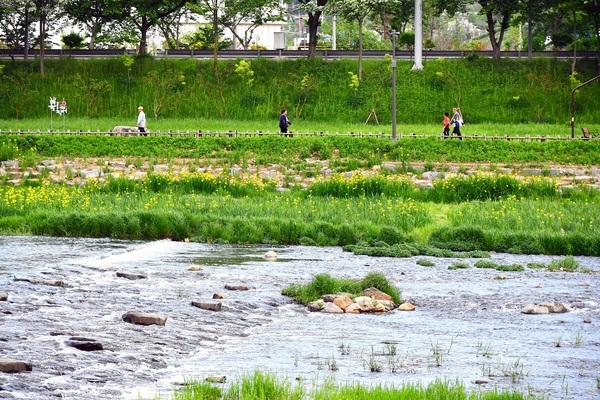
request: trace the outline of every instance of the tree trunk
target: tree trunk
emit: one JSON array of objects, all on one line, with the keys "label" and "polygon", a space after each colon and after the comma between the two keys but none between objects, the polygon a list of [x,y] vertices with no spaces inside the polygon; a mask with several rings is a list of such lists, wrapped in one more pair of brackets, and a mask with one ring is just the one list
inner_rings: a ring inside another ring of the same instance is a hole
[{"label": "tree trunk", "polygon": [[363,20],[361,17],[359,20],[358,18],[359,34],[359,47],[358,68],[358,76],[359,80],[362,80],[362,67],[363,45]]},{"label": "tree trunk", "polygon": [[504,33],[508,26],[509,15],[507,11],[502,14],[502,20],[500,23],[500,32],[496,40],[495,24],[492,12],[487,12],[486,15],[487,19],[488,31],[492,47],[493,55],[493,59],[499,59]]},{"label": "tree trunk", "polygon": [[322,13],[321,11],[317,11],[314,13],[309,13],[308,16],[308,21],[307,21],[309,28],[308,58],[314,58],[316,54],[317,40],[317,35],[320,17]]},{"label": "tree trunk", "polygon": [[40,16],[40,75],[44,76],[45,72],[44,66],[45,50],[45,36],[46,18],[46,14],[43,10]]},{"label": "tree trunk", "polygon": [[533,43],[533,29],[532,12],[533,14],[532,8],[532,4],[533,0],[529,0],[528,5],[528,15],[527,20],[528,18],[528,49],[527,53],[528,55],[528,59],[530,60],[532,59]]},{"label": "tree trunk", "polygon": [[572,75],[575,73],[577,56],[577,30],[576,11],[574,6],[572,11],[573,17],[573,36],[574,40],[573,51],[573,56],[572,69],[571,73]]},{"label": "tree trunk", "polygon": [[138,53],[140,55],[145,55],[147,51],[147,32],[149,28],[150,27],[146,16],[143,16],[141,25],[140,30],[141,38]]}]

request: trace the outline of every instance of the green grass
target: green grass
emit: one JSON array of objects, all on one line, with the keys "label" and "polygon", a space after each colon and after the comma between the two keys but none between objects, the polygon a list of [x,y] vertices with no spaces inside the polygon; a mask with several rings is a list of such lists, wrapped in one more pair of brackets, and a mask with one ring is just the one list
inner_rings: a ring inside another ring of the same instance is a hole
[{"label": "green grass", "polygon": [[[224,386],[219,386],[205,381],[193,380],[187,381],[183,388],[174,390],[171,400],[300,400],[304,399],[321,400],[428,400],[447,399],[484,400],[519,400],[526,399],[535,400],[535,396],[525,395],[513,390],[500,390],[496,389],[468,391],[460,381],[452,382],[445,380],[437,380],[426,385],[418,383],[405,383],[400,386],[390,385],[379,385],[369,386],[357,383],[343,384],[337,384],[332,380],[328,380],[322,385],[313,385],[313,389],[306,389],[299,383],[292,384],[287,377],[281,377],[271,373],[264,373],[256,371],[252,374],[244,375]],[[156,397],[157,400],[164,397]]]},{"label": "green grass", "polygon": [[[278,133],[278,119],[270,120],[247,120],[190,118],[162,119],[148,119],[148,127],[151,132],[158,132],[165,133],[178,131],[182,133],[200,131],[208,133],[224,133],[237,131],[241,134],[250,133]],[[468,125],[462,128],[463,135],[493,138],[506,136],[513,137],[563,137],[571,135],[571,128],[565,124],[504,124],[486,123]],[[351,123],[334,121],[314,121],[298,119],[291,127],[291,132],[299,134],[347,134],[351,133],[368,135],[381,133],[390,136],[392,131],[391,124],[366,124],[362,122]],[[52,126],[53,132],[75,132],[79,130],[83,132],[107,132],[117,126],[135,126],[137,117],[134,112],[130,118],[84,118],[67,116],[63,124],[62,118],[53,117]],[[51,128],[50,116],[46,118],[9,119],[0,119],[0,131],[5,132],[11,131],[33,132],[48,132]],[[406,124],[399,120],[397,124],[397,137],[414,134],[439,137],[441,131],[440,124]],[[585,124],[593,132],[600,130],[600,124]],[[581,128],[575,130],[575,137],[582,137]]]},{"label": "green grass", "polygon": [[[546,183],[534,181],[528,186],[513,186],[524,198],[497,196],[493,183],[487,196],[496,200],[465,201],[477,194],[480,188],[473,184],[473,196],[466,194],[463,185],[450,185],[433,190],[397,185],[397,177],[340,181],[334,184],[341,186],[316,195],[311,188],[277,192],[272,181],[252,177],[242,178],[232,176],[195,173],[175,176],[170,174],[151,174],[142,179],[108,178],[104,184],[92,179],[83,187],[58,184],[42,184],[36,180],[26,180],[18,187],[0,186],[0,232],[11,234],[108,237],[147,239],[167,238],[208,242],[243,243],[266,243],[343,246],[354,253],[375,256],[408,257],[420,254],[441,257],[487,257],[486,250],[519,254],[600,255],[600,226],[596,217],[600,213],[597,192],[548,192]],[[436,201],[451,201],[442,207],[429,202],[438,190],[444,196],[435,196]],[[455,189],[461,192],[465,200],[454,205]]]}]

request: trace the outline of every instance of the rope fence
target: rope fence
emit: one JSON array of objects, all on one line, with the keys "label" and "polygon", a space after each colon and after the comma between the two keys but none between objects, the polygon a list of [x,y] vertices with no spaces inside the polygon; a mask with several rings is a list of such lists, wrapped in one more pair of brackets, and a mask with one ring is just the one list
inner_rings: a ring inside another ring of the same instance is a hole
[{"label": "rope fence", "polygon": [[[10,130],[0,130],[0,134],[51,134],[84,135],[129,136],[185,136],[197,138],[208,137],[245,137],[268,136],[299,137],[320,136],[375,137],[392,139],[391,134],[382,132],[363,132],[331,133],[327,131],[303,132],[295,132],[281,133],[277,131],[273,132],[253,131],[255,132],[233,130],[219,131],[187,130],[183,131],[177,130],[170,130],[163,132],[159,130],[144,133],[134,132],[121,132],[110,130],[106,131],[78,130],[73,131],[69,130],[62,132],[59,130],[51,130],[44,132],[40,130]],[[552,136],[530,135],[520,136],[475,134],[471,135],[466,135],[462,134],[462,139],[479,140],[533,141],[542,142],[556,140],[564,140],[568,141],[575,140],[599,140],[600,138],[596,137],[586,137],[582,136],[572,138],[569,134]],[[461,139],[459,137],[445,137],[441,134],[436,136],[421,134],[409,133],[409,134],[397,133],[397,139],[404,139],[408,138],[419,139],[436,137],[443,140]]]}]

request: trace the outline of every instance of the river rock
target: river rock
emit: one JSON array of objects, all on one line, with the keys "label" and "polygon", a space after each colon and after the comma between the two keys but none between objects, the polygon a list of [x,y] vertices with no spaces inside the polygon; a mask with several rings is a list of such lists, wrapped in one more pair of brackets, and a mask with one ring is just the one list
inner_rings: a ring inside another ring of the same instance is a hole
[{"label": "river rock", "polygon": [[351,304],[353,304],[353,300],[347,295],[339,295],[334,299],[333,304],[334,304],[343,310],[344,310]]},{"label": "river rock", "polygon": [[359,314],[361,310],[360,311],[360,307],[355,303],[353,303],[349,305],[344,309],[345,313],[350,314]]},{"label": "river rock", "polygon": [[220,293],[214,293],[212,298],[215,299],[226,299],[227,297],[227,295]]},{"label": "river rock", "polygon": [[8,373],[12,373],[25,372],[32,371],[32,364],[28,363],[18,360],[10,358],[0,358],[0,372]]},{"label": "river rock", "polygon": [[568,311],[565,306],[561,303],[553,302],[555,303],[544,303],[540,304],[540,306],[549,308],[548,309],[549,313],[564,313],[568,312]]},{"label": "river rock", "polygon": [[0,301],[7,301],[8,297],[8,293],[6,292],[0,292]]},{"label": "river rock", "polygon": [[226,376],[212,376],[205,378],[206,383],[207,382],[216,383],[225,383],[226,381]]},{"label": "river rock", "polygon": [[267,251],[264,255],[264,259],[271,261],[276,260],[277,260],[277,256],[278,256],[276,252],[271,250],[269,251]]},{"label": "river rock", "polygon": [[373,302],[371,297],[369,296],[359,296],[354,299],[354,301],[358,306],[360,308],[361,312],[372,312],[374,308]]},{"label": "river rock", "polygon": [[116,275],[118,277],[125,278],[131,280],[147,279],[147,276],[146,276],[142,274],[137,274],[121,272],[117,272]]},{"label": "river rock", "polygon": [[320,311],[324,313],[339,314],[343,314],[344,310],[337,306],[336,304],[327,302],[324,306]]},{"label": "river rock", "polygon": [[63,287],[65,286],[64,282],[60,280],[42,280],[30,278],[15,278],[14,281],[20,281],[27,282],[33,284],[41,284],[50,286]]},{"label": "river rock", "polygon": [[186,270],[191,271],[200,271],[204,269],[201,266],[197,265],[192,265],[186,268],[188,269]]},{"label": "river rock", "polygon": [[146,313],[134,311],[129,311],[122,316],[123,321],[135,324],[142,325],[165,325],[167,318],[168,317],[161,314],[155,313]]},{"label": "river rock", "polygon": [[83,337],[70,337],[66,342],[67,346],[73,347],[83,351],[98,351],[103,350],[103,345],[99,342],[94,339],[87,338]]},{"label": "river rock", "polygon": [[398,310],[405,311],[414,311],[416,307],[411,303],[407,302],[403,302],[398,308]]},{"label": "river rock", "polygon": [[233,291],[245,291],[249,290],[249,288],[248,286],[240,285],[225,285],[225,289]]},{"label": "river rock", "polygon": [[550,312],[549,311],[547,307],[534,304],[527,304],[521,311],[521,313],[528,314],[547,314]]},{"label": "river rock", "polygon": [[192,300],[191,305],[197,307],[201,309],[212,311],[221,311],[222,307],[222,303],[204,302],[197,301],[193,301]]},{"label": "river rock", "polygon": [[324,307],[325,303],[322,299],[319,299],[319,300],[312,302],[308,303],[307,307],[309,311],[314,312],[318,312]]},{"label": "river rock", "polygon": [[368,296],[375,300],[380,300],[393,301],[392,297],[386,293],[374,287],[372,287],[365,289],[362,293],[364,296]]}]

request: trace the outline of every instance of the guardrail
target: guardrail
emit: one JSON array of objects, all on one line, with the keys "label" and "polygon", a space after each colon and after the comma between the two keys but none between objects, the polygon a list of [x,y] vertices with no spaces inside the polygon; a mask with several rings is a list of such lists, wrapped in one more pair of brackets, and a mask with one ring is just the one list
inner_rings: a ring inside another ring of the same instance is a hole
[{"label": "guardrail", "polygon": [[[199,130],[191,131],[169,130],[163,132],[159,130],[142,134],[137,132],[119,132],[110,130],[106,131],[79,130],[62,132],[58,130],[42,132],[41,130],[20,130],[13,131],[12,129],[5,131],[0,130],[0,134],[13,134],[22,135],[26,134],[45,135],[59,134],[74,135],[94,135],[117,136],[186,136],[198,138],[207,137],[244,137],[267,136],[296,137],[321,136],[322,137],[330,136],[365,137],[375,137],[392,139],[391,134],[382,132],[348,132],[344,133],[334,132],[334,133],[318,131],[312,132],[289,132],[284,134],[277,131],[271,132],[256,131],[252,132],[248,131],[229,130],[220,132],[218,131],[205,131]],[[590,141],[593,140],[600,140],[599,136],[587,138],[582,136],[572,138],[570,134],[553,136],[529,135],[521,136],[473,134],[474,135],[462,135],[462,139],[481,140],[494,140],[540,142],[559,140],[567,141],[578,140]],[[397,133],[397,139],[414,139],[437,138],[443,140],[447,140],[460,139],[457,137],[445,137],[442,135],[430,135],[410,133],[409,134]]]},{"label": "guardrail", "polygon": [[[219,50],[216,56],[220,59],[232,59],[275,58],[307,58],[308,50],[282,50]],[[78,58],[98,58],[117,57],[124,54],[133,55],[137,54],[135,50],[127,49],[99,49],[89,50],[55,49],[47,49],[44,54],[46,58],[61,58],[65,57]],[[154,57],[211,59],[215,56],[212,50],[206,50],[173,49],[175,50],[158,50]],[[424,58],[461,58],[473,54],[486,58],[493,58],[493,51],[464,51],[426,50],[422,52]],[[359,50],[316,50],[316,56],[326,59],[349,58],[358,58]],[[541,51],[532,53],[533,57],[538,58],[543,57],[547,58],[570,59],[574,56],[572,51]],[[24,49],[0,49],[0,59],[25,59]],[[384,58],[386,54],[390,54],[392,50],[363,50],[362,54],[363,58]],[[518,51],[501,51],[501,58],[527,58],[527,52]],[[596,51],[577,51],[576,58],[589,58],[600,57],[600,53]],[[400,59],[410,59],[414,58],[414,52],[408,51],[396,51],[396,57]],[[28,53],[28,57],[34,58],[39,57],[39,49],[31,49]]]}]

